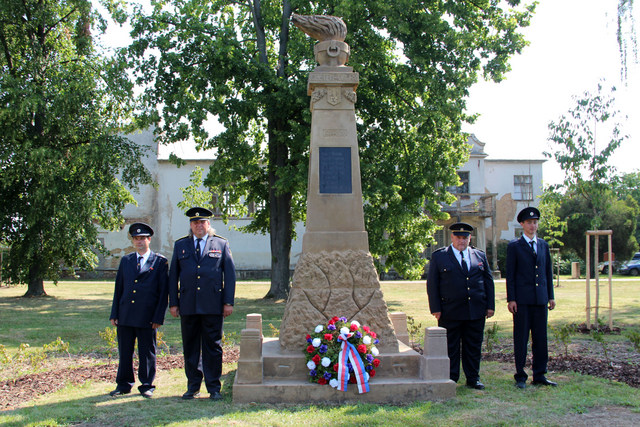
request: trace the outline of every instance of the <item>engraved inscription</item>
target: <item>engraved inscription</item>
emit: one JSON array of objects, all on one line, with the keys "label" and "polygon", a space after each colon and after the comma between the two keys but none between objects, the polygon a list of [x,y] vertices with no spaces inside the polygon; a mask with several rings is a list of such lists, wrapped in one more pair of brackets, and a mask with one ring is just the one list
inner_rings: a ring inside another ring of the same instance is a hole
[{"label": "engraved inscription", "polygon": [[357,84],[359,81],[359,73],[346,73],[342,72],[338,73],[313,72],[309,74],[309,83],[352,83]]},{"label": "engraved inscription", "polygon": [[348,134],[346,129],[323,129],[322,133],[323,137],[329,138],[332,137],[347,137]]},{"label": "engraved inscription", "polygon": [[352,193],[351,147],[319,147],[319,192],[322,194],[339,194]]}]

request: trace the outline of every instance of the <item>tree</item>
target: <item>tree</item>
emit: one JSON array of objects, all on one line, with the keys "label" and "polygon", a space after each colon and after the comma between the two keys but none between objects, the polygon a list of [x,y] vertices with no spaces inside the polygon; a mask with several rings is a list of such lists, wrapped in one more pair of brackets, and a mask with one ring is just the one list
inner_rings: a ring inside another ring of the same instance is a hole
[{"label": "tree", "polygon": [[[601,226],[603,217],[611,203],[610,184],[615,174],[615,168],[608,164],[610,156],[628,136],[621,133],[621,124],[615,120],[618,111],[614,109],[613,87],[610,94],[604,94],[602,85],[598,83],[598,91],[594,94],[587,91],[582,95],[574,97],[577,105],[557,121],[549,124],[550,133],[549,140],[556,145],[555,151],[545,152],[545,156],[554,159],[565,173],[565,177],[562,183],[550,187],[552,191],[582,198],[586,201],[590,211],[590,228],[597,229]],[[600,132],[608,133],[607,142],[601,142]]]},{"label": "tree", "polygon": [[126,130],[124,120],[130,112],[126,98],[131,87],[126,80],[118,81],[117,62],[99,58],[92,42],[91,30],[103,24],[88,0],[5,0],[0,7],[0,215],[0,239],[10,246],[10,254],[3,269],[3,277],[9,276],[12,283],[28,283],[27,296],[45,296],[43,279],[58,280],[64,268],[91,269],[97,262],[96,249],[101,247],[98,238],[98,225],[112,230],[123,222],[121,212],[125,205],[136,202],[125,186],[132,188],[151,180],[141,161],[144,154],[139,147],[118,134]]},{"label": "tree", "polygon": [[615,168],[607,163],[611,155],[627,137],[621,131],[621,125],[616,119],[618,112],[614,107],[613,88],[610,93],[603,93],[603,86],[599,83],[597,93],[584,92],[583,96],[575,96],[576,106],[558,120],[549,124],[550,134],[549,140],[556,144],[555,151],[545,152],[545,156],[555,159],[565,173],[564,182],[549,187],[548,192],[558,195],[562,198],[557,213],[558,218],[567,218],[567,234],[560,238],[567,249],[574,249],[580,256],[585,257],[584,242],[584,231],[606,228],[614,229],[613,243],[615,250],[621,255],[627,255],[635,245],[635,218],[629,217],[637,214],[637,204],[626,205],[624,201],[616,200],[611,190],[611,184],[615,179]]},{"label": "tree", "polygon": [[[614,191],[619,200],[624,200],[630,197],[632,199],[640,206],[640,172],[622,173],[613,183],[614,185]],[[637,227],[635,231],[635,238],[640,244],[640,228]]]},{"label": "tree", "polygon": [[[133,44],[123,53],[135,75],[136,83],[143,86],[144,122],[157,125],[157,137],[164,143],[193,138],[198,148],[216,148],[217,156],[204,183],[216,193],[227,195],[222,203],[239,207],[242,199],[261,207],[244,231],[270,233],[272,258],[270,297],[283,298],[288,294],[290,247],[295,222],[304,220],[307,176],[310,115],[306,85],[309,70],[314,67],[313,43],[302,31],[291,30],[291,13],[341,16],[349,28],[346,41],[351,47],[350,63],[360,75],[357,110],[366,224],[372,256],[385,258],[384,269],[392,267],[407,278],[421,274],[424,261],[420,256],[436,228],[436,220],[444,218],[440,204],[453,200],[445,188],[457,183],[456,167],[467,159],[466,137],[460,130],[462,121],[474,119],[464,113],[469,87],[478,80],[479,73],[498,82],[509,69],[508,59],[527,44],[518,29],[529,24],[535,5],[523,6],[520,0],[429,1],[325,0],[316,2],[284,1],[152,0],[153,10],[147,14],[138,6],[131,15]],[[208,131],[205,123],[214,117],[225,129],[216,136]],[[111,10],[121,15],[114,2]]]},{"label": "tree", "polygon": [[[608,207],[601,217],[601,228],[613,230],[612,245],[617,260],[626,259],[637,250],[638,243],[635,237],[635,233],[637,226],[637,217],[640,213],[637,202],[631,199],[618,201],[612,192],[608,192],[606,196],[608,200]],[[565,250],[573,251],[583,259],[586,257],[585,246],[585,231],[592,229],[592,207],[589,201],[581,197],[572,197],[566,194],[556,213],[559,218],[567,218],[567,231],[560,239]],[[600,239],[599,253],[602,254],[608,250],[607,239]],[[599,260],[605,261],[602,255]]]}]

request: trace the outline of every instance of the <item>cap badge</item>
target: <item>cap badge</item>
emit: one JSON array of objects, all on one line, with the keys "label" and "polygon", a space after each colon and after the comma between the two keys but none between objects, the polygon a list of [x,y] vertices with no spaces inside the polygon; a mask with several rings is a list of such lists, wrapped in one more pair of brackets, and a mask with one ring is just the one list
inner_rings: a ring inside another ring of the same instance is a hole
[{"label": "cap badge", "polygon": [[139,229],[135,230],[139,233],[141,232],[141,229]]}]

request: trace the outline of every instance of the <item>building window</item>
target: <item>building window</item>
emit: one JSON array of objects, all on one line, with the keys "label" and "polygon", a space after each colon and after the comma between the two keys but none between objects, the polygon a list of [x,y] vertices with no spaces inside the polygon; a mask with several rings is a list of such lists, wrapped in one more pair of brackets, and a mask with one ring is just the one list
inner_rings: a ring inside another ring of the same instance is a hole
[{"label": "building window", "polygon": [[469,171],[458,171],[457,173],[461,182],[460,186],[454,187],[448,187],[448,191],[453,194],[457,195],[464,194],[469,194]]},{"label": "building window", "polygon": [[513,195],[515,200],[525,201],[529,201],[533,200],[533,194],[532,175],[514,175],[514,191]]},{"label": "building window", "polygon": [[522,236],[523,232],[523,228],[519,227],[515,227],[514,230],[514,238],[518,239],[519,238]]},{"label": "building window", "polygon": [[[250,202],[246,203],[243,196],[240,201],[246,206],[246,211],[238,207],[229,207],[229,217],[238,219],[245,218],[250,218],[254,217],[257,210],[263,208],[265,203],[258,204],[254,202]],[[211,203],[213,207],[212,211],[215,217],[218,218],[222,217],[223,212],[221,206],[229,204],[229,193],[225,192],[222,196],[212,192],[212,199]]]}]

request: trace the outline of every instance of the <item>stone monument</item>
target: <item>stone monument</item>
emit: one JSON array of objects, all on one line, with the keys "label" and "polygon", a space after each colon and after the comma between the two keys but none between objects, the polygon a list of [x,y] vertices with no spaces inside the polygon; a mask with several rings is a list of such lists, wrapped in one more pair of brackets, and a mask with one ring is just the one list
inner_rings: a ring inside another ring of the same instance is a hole
[{"label": "stone monument", "polygon": [[[405,314],[399,313],[389,315],[369,249],[367,233],[365,229],[355,115],[356,91],[360,76],[346,65],[350,51],[344,40],[348,29],[340,18],[329,16],[302,16],[293,14],[293,24],[319,41],[314,48],[315,58],[319,65],[310,73],[308,83],[312,115],[306,230],[303,237],[303,252],[297,264],[278,339],[263,339],[260,314],[247,316],[247,328],[242,331],[240,355],[233,393],[233,402],[356,402],[399,403],[415,400],[445,399],[455,396],[455,384],[448,379],[449,368],[445,329],[427,327],[425,341],[425,357],[409,348]],[[308,371],[303,350],[306,346],[305,336],[319,324],[325,325],[332,316],[342,316],[368,326],[378,334],[381,365],[368,393],[360,394],[352,390],[345,392],[308,382]]]}]

